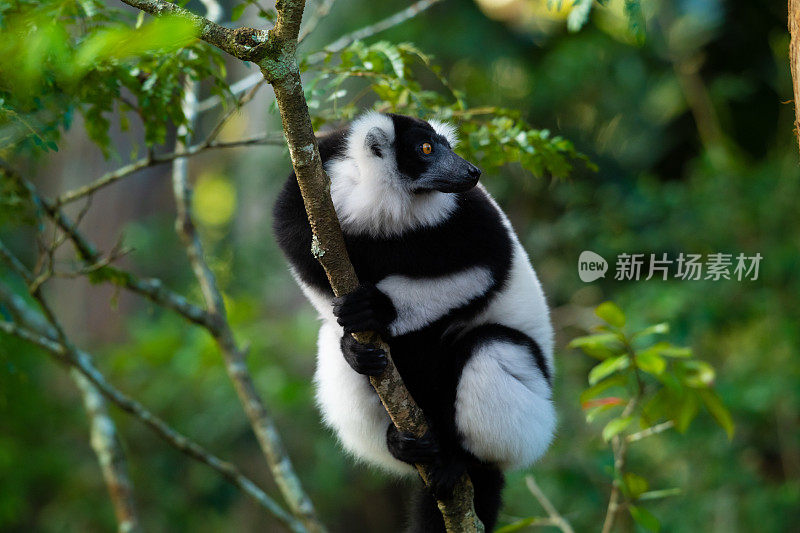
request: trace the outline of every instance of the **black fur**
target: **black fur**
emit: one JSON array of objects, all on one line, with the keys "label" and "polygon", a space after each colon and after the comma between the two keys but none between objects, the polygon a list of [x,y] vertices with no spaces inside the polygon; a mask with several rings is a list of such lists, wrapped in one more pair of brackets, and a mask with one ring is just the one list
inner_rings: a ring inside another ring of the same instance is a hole
[{"label": "black fur", "polygon": [[[496,524],[501,503],[501,496],[504,483],[504,476],[498,468],[490,465],[477,463],[466,468],[474,487],[474,503],[475,509],[487,532],[491,532]],[[406,531],[410,533],[441,533],[445,531],[443,519],[435,498],[431,493],[423,488],[419,488],[412,496],[410,504],[409,520]]]},{"label": "black fur", "polygon": [[[486,293],[420,330],[394,337],[385,337],[391,348],[392,358],[410,393],[426,415],[433,441],[416,447],[395,430],[387,431],[387,444],[391,452],[412,462],[436,448],[435,459],[431,460],[436,493],[446,493],[465,470],[471,475],[476,494],[476,511],[489,532],[496,521],[503,482],[502,474],[496,467],[483,463],[462,447],[455,425],[455,395],[461,372],[477,343],[483,340],[503,338],[527,347],[545,376],[550,377],[538,345],[521,332],[496,324],[484,326],[465,332],[451,328],[456,321],[473,317],[485,308],[491,296],[505,284],[511,266],[512,240],[498,211],[481,189],[474,188],[457,194],[457,207],[449,218],[436,226],[407,231],[398,236],[380,237],[345,233],[345,244],[359,280],[362,294],[337,300],[335,312],[345,330],[384,329],[394,317],[373,285],[389,275],[402,275],[413,278],[445,276],[476,266],[487,268],[492,273],[493,284]],[[296,178],[292,173],[279,195],[274,212],[274,230],[279,244],[303,282],[333,296],[323,269],[311,254],[311,233]],[[383,363],[377,351],[358,345],[347,333],[342,340],[342,349],[349,364],[361,374],[375,374]],[[432,495],[427,492],[416,497],[413,531],[444,531],[442,519]],[[418,141],[421,132],[430,135],[433,131],[427,123],[406,117],[392,116],[395,126],[396,150],[404,150]],[[320,140],[320,152],[324,162],[344,152],[347,130],[340,130]],[[397,153],[398,165],[402,172],[412,175],[424,171],[415,154]],[[446,140],[433,138],[440,144]]]}]

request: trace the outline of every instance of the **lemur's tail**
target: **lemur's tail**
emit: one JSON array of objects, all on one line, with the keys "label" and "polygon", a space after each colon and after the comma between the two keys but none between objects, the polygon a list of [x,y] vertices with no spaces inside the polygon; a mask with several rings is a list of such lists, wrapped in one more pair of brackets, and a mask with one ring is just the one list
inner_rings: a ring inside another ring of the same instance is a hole
[{"label": "lemur's tail", "polygon": [[[504,484],[504,477],[502,473],[497,467],[476,464],[469,467],[468,471],[475,490],[474,502],[476,513],[484,525],[486,533],[490,533],[494,529],[501,504],[501,494]],[[444,522],[435,499],[427,489],[422,486],[412,497],[408,533],[441,533],[445,532]]]}]

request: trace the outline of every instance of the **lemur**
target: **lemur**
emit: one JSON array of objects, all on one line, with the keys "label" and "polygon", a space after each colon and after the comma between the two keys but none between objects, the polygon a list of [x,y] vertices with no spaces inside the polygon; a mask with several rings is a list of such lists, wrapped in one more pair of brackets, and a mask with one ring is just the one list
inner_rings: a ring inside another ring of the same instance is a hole
[{"label": "lemur", "polygon": [[[413,502],[410,531],[445,531],[435,497],[449,494],[458,478],[466,471],[474,484],[476,511],[489,532],[496,522],[504,480],[502,470],[529,466],[548,449],[557,422],[551,400],[553,336],[548,307],[536,274],[507,217],[478,181],[481,170],[452,151],[458,139],[451,124],[371,111],[319,141],[320,154],[331,183],[331,196],[360,285],[354,292],[335,299],[323,269],[311,254],[312,234],[294,172],[289,176],[274,207],[274,232],[296,280],[321,317],[315,385],[317,402],[325,423],[337,433],[343,447],[358,458],[394,473],[414,474],[413,463],[430,464],[433,490],[421,490]],[[388,356],[375,346],[359,344],[350,333],[377,330],[389,344],[391,356],[406,386],[428,420],[430,431],[420,439],[395,429],[367,377],[383,373]]]}]

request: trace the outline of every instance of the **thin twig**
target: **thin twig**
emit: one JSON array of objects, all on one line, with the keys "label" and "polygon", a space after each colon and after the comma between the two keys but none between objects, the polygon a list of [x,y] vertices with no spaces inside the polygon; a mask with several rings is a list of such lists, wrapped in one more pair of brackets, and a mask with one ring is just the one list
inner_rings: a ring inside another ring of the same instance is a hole
[{"label": "thin twig", "polygon": [[[199,284],[209,313],[216,318],[217,328],[211,332],[223,356],[225,367],[242,404],[278,487],[293,514],[302,522],[309,531],[320,532],[326,530],[317,517],[313,504],[303,488],[277,430],[276,425],[254,384],[246,364],[246,352],[237,345],[227,318],[225,304],[214,275],[206,262],[203,249],[193,219],[191,207],[191,189],[188,179],[188,161],[182,157],[173,162],[172,174],[173,188],[177,211],[175,224],[176,230],[184,245],[193,271]],[[185,96],[182,105],[186,122],[178,131],[175,152],[180,153],[186,148],[183,139],[188,143],[198,113],[197,98],[198,85],[196,81],[187,78],[184,92]],[[227,121],[239,107],[228,111],[211,131],[205,144],[212,142]],[[261,85],[257,84],[244,95],[240,101],[242,105],[251,100]],[[205,0],[203,4],[216,3],[211,0]]]},{"label": "thin twig", "polygon": [[64,205],[93,194],[100,189],[112,184],[140,170],[162,164],[172,162],[177,159],[190,157],[211,149],[231,148],[258,145],[284,145],[285,142],[282,135],[274,133],[269,133],[238,140],[230,141],[218,141],[210,139],[192,146],[179,153],[173,152],[157,155],[148,155],[134,162],[107,173],[96,180],[86,185],[67,192],[57,198],[55,205]]},{"label": "thin twig", "polygon": [[[115,267],[108,266],[101,270],[103,279],[138,294],[163,307],[176,312],[191,322],[210,329],[215,328],[214,318],[202,308],[190,302],[184,297],[166,288],[161,280],[153,278],[141,279],[129,272]],[[80,259],[90,266],[102,261],[102,256],[95,247],[82,233],[65,213],[51,201],[42,197],[32,183],[20,175],[0,157],[0,170],[2,170],[28,192],[34,204],[41,206],[45,213],[67,236],[73,245]]]},{"label": "thin twig", "polygon": [[[119,533],[135,533],[140,531],[140,521],[137,514],[132,482],[128,473],[127,461],[118,435],[116,425],[108,413],[105,400],[97,387],[73,367],[69,373],[79,390],[90,422],[90,443],[97,457],[116,515]],[[53,338],[59,335],[60,328],[57,324],[49,323],[39,314],[29,309],[22,299],[7,288],[4,284],[0,284],[0,301],[4,303],[13,318],[24,327],[41,332],[48,337]],[[20,275],[25,279],[30,279],[30,274],[0,241],[0,256]],[[40,293],[38,300],[43,303]]]},{"label": "thin twig", "polygon": [[650,427],[636,433],[630,434],[625,437],[625,439],[628,443],[632,443],[667,430],[673,428],[675,424],[673,420],[670,420]]},{"label": "thin twig", "polygon": [[91,356],[85,352],[78,350],[71,352],[63,345],[42,334],[6,321],[0,321],[0,331],[27,341],[45,350],[58,360],[74,367],[100,390],[104,396],[123,410],[137,418],[173,447],[196,460],[209,466],[239,488],[293,531],[304,532],[305,528],[236,467],[232,464],[219,458],[207,451],[200,445],[173,429],[164,421],[152,413],[139,403],[112,386],[91,362]]},{"label": "thin twig", "polygon": [[127,462],[117,433],[116,426],[107,409],[105,399],[95,385],[73,367],[69,374],[80,390],[90,425],[90,442],[100,464],[104,479],[109,491],[117,519],[119,533],[134,533],[141,530],[133,495],[133,486],[128,475]]},{"label": "thin twig", "polygon": [[547,513],[550,524],[558,528],[564,533],[575,533],[572,527],[569,523],[557,510],[538,485],[532,475],[528,475],[525,479],[527,488],[537,500]]},{"label": "thin twig", "polygon": [[420,0],[400,11],[382,20],[343,36],[329,44],[321,51],[315,53],[308,56],[307,61],[310,65],[316,63],[324,59],[328,54],[340,52],[355,41],[362,40],[398,25],[416,16],[425,10],[443,0]]},{"label": "thin twig", "polygon": [[321,0],[312,14],[306,23],[302,28],[298,38],[298,44],[303,42],[308,36],[312,34],[319,24],[330,12],[336,0]]},{"label": "thin twig", "polygon": [[[324,60],[328,53],[333,52],[332,48],[346,42],[342,47],[334,51],[340,51],[357,39],[363,40],[401,24],[419,14],[435,4],[444,0],[423,0],[412,5],[377,23],[361,28],[334,41],[324,47],[323,51],[317,52],[306,57],[305,61],[306,65],[316,65]],[[245,91],[264,80],[262,73],[255,72],[230,85],[230,92],[235,95]],[[203,112],[211,109],[223,102],[219,96],[213,95],[200,102],[198,111]]]},{"label": "thin twig", "polygon": [[[614,458],[614,479],[612,483],[612,489],[601,533],[609,533],[612,531],[617,514],[624,507],[620,502],[622,495],[622,481],[626,465],[628,446],[628,441],[617,434],[612,439],[612,450]],[[638,402],[638,397],[634,397],[628,403],[620,416],[622,418],[629,416],[633,413]]]}]

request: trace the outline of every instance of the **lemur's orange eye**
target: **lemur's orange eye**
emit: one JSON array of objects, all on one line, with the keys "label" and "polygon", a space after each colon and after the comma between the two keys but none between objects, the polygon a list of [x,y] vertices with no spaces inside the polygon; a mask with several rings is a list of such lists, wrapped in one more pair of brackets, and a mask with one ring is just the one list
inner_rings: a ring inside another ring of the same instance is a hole
[{"label": "lemur's orange eye", "polygon": [[427,155],[432,153],[433,149],[432,145],[430,143],[426,142],[421,145],[423,153]]}]

